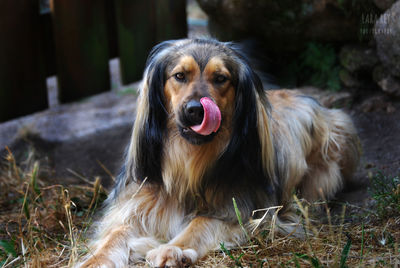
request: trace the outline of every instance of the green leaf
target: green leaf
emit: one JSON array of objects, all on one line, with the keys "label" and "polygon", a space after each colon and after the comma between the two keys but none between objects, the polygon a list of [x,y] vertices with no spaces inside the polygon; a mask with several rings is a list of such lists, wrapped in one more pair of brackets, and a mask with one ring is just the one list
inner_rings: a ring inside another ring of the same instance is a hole
[{"label": "green leaf", "polygon": [[14,243],[11,241],[4,240],[0,240],[0,247],[2,247],[7,254],[11,254],[13,257],[17,257],[17,254],[14,247]]},{"label": "green leaf", "polygon": [[304,81],[302,81],[318,87],[324,87],[334,91],[340,90],[341,86],[339,75],[339,64],[337,60],[337,56],[334,47],[330,45],[312,42],[306,44],[306,46],[303,52],[299,57],[299,66],[300,68],[299,73],[302,74]]}]

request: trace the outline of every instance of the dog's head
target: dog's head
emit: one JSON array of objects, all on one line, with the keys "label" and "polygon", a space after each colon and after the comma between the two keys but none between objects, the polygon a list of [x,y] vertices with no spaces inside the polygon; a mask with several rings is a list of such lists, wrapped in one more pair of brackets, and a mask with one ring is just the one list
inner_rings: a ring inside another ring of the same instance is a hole
[{"label": "dog's head", "polygon": [[255,165],[261,166],[261,148],[258,123],[259,103],[267,104],[260,79],[250,67],[246,59],[232,43],[223,43],[213,40],[196,39],[188,40],[166,41],[154,47],[148,59],[144,77],[130,150],[134,154],[127,157],[134,159],[133,167],[136,177],[140,179],[147,177],[153,181],[161,181],[162,155],[165,150],[165,142],[171,129],[191,146],[204,146],[211,143],[221,137],[226,140],[226,145],[219,158],[218,166],[224,169],[232,169],[231,164],[239,162],[253,170]]},{"label": "dog's head", "polygon": [[168,113],[173,116],[180,134],[184,138],[190,143],[198,145],[212,141],[217,134],[220,128],[222,122],[223,127],[230,126],[231,118],[233,113],[235,96],[234,79],[235,66],[229,62],[229,58],[220,47],[213,47],[193,45],[180,50],[180,53],[173,59],[169,63],[165,71],[166,76],[164,90],[165,102]]},{"label": "dog's head", "polygon": [[[190,143],[198,145],[212,141],[217,134],[220,128],[231,128],[234,115],[242,115],[243,124],[248,119],[245,115],[255,115],[255,95],[254,88],[261,90],[261,84],[259,79],[248,65],[246,60],[232,44],[219,42],[212,40],[195,39],[191,40],[168,41],[160,44],[154,48],[149,57],[145,77],[147,86],[143,88],[149,100],[149,111],[156,118],[164,119],[172,117],[180,134]],[[205,126],[199,131],[200,126],[205,120],[209,122],[209,127]],[[219,116],[220,112],[220,119],[211,119],[207,117]],[[159,112],[163,112],[164,118],[162,116]],[[198,126],[197,130],[194,126]]]}]

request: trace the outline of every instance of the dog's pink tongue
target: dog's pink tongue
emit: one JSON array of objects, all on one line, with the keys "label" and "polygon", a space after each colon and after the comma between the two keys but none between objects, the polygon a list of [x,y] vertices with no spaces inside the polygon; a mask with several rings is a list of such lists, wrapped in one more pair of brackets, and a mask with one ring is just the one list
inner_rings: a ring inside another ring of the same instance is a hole
[{"label": "dog's pink tongue", "polygon": [[204,114],[202,123],[199,125],[191,126],[191,129],[197,133],[203,135],[209,135],[213,132],[215,132],[219,129],[221,121],[221,113],[218,107],[211,99],[207,97],[204,97],[200,99],[200,103],[202,104],[204,110]]}]

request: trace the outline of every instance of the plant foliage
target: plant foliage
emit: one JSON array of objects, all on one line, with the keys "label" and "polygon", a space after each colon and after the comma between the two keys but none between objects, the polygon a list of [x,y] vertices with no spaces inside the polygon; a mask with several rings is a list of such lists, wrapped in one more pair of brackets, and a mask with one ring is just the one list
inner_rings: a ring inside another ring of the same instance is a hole
[{"label": "plant foliage", "polygon": [[338,91],[341,86],[339,75],[340,67],[338,63],[336,51],[335,51],[334,47],[328,44],[323,44],[311,42],[306,45],[305,50],[301,54],[299,60],[299,68],[305,82],[317,87],[326,88],[334,91]]}]

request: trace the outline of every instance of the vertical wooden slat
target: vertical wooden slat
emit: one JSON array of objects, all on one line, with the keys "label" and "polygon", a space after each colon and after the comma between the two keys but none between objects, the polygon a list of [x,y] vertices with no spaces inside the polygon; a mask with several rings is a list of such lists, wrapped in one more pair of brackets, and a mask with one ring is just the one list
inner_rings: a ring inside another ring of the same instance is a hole
[{"label": "vertical wooden slat", "polygon": [[43,64],[40,54],[39,33],[39,12],[38,1],[14,0],[0,0],[0,102],[0,121],[4,121],[19,116],[27,114],[47,108],[47,95]]},{"label": "vertical wooden slat", "polygon": [[106,0],[106,7],[107,25],[108,41],[109,51],[109,55],[110,59],[113,58],[118,57],[118,39],[116,22],[115,5],[115,1],[113,0]]},{"label": "vertical wooden slat", "polygon": [[187,25],[186,4],[186,0],[156,0],[157,6],[156,8],[157,12],[157,41],[160,42],[165,40],[174,39],[178,39],[187,37]]},{"label": "vertical wooden slat", "polygon": [[55,52],[54,37],[52,19],[50,12],[40,14],[40,35],[41,47],[43,52],[45,65],[45,70],[46,76],[51,76],[56,75],[57,71],[56,70],[56,59]]},{"label": "vertical wooden slat", "polygon": [[108,66],[109,53],[108,48],[105,3],[106,0],[52,0],[51,5],[53,20],[56,51],[58,80],[59,86],[59,97],[61,102],[68,102],[105,91],[110,88],[110,80]]},{"label": "vertical wooden slat", "polygon": [[154,4],[156,0],[138,0],[134,1],[130,0],[116,0],[115,2],[118,39],[118,48],[120,59],[120,64],[123,84],[131,83],[140,79],[142,75],[146,59],[149,52],[155,41],[155,13]]}]

